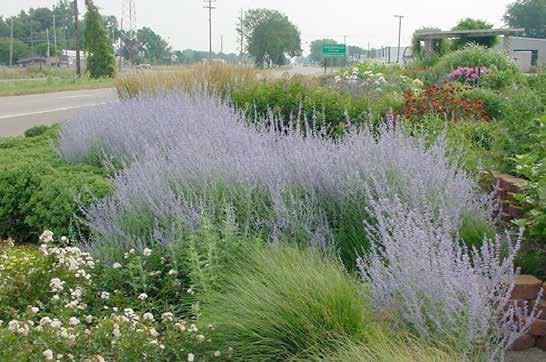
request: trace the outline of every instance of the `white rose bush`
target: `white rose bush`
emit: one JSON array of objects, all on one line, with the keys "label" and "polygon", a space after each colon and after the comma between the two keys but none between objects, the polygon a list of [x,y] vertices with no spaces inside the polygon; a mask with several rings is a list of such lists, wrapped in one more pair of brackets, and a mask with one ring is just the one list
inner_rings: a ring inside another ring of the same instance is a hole
[{"label": "white rose bush", "polygon": [[[185,292],[184,281],[166,274],[172,267],[168,261],[150,261],[151,250],[146,256],[134,252],[119,270],[105,265],[77,247],[66,247],[61,240],[54,240],[53,233],[46,231],[40,238],[41,245],[40,250],[23,251],[14,247],[12,242],[6,242],[0,247],[3,257],[0,270],[0,360],[30,360],[106,361],[167,360],[191,358],[215,360],[222,354],[229,356],[229,352],[216,350],[210,345],[214,332],[214,326],[210,325],[198,330],[195,320],[182,318],[191,314],[180,311],[191,309],[192,298]],[[186,297],[174,298],[178,293],[187,295],[187,306],[168,305],[169,301],[178,303]],[[145,293],[139,291],[147,291],[152,296],[144,298]]]}]

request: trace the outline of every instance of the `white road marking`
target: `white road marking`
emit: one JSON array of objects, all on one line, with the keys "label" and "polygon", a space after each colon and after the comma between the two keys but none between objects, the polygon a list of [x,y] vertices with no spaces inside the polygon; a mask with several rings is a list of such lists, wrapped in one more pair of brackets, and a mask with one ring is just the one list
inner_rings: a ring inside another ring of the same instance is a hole
[{"label": "white road marking", "polygon": [[0,120],[5,119],[27,116],[41,114],[56,112],[65,111],[69,110],[82,108],[91,107],[108,104],[113,103],[111,102],[103,102],[101,103],[91,104],[87,105],[75,106],[69,107],[57,108],[49,110],[33,112],[16,114],[3,116],[0,116]]},{"label": "white road marking", "polygon": [[84,95],[77,95],[67,96],[57,97],[57,99],[68,99],[75,98],[92,97],[96,95],[90,94],[86,94]]}]

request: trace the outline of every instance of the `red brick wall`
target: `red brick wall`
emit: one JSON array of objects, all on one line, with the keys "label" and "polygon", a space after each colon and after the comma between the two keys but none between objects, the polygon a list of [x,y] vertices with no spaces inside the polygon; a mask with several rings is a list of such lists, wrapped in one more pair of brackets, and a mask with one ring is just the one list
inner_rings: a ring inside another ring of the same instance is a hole
[{"label": "red brick wall", "polygon": [[521,204],[515,200],[514,195],[522,192],[522,187],[526,184],[526,180],[509,175],[497,173],[492,173],[496,181],[496,185],[498,185],[498,195],[500,206],[501,218],[505,221],[521,218],[524,216],[524,211]]},{"label": "red brick wall", "polygon": [[[536,347],[546,351],[546,300],[542,299],[537,306],[537,310],[541,313],[536,321],[532,325],[527,334],[521,337],[512,345],[511,349],[517,351],[525,350],[529,348]],[[512,298],[510,302],[520,306],[527,304],[528,308],[533,308],[541,288],[545,288],[543,292],[546,292],[546,283],[533,276],[527,275],[521,275],[516,277],[516,283],[512,293]]]}]

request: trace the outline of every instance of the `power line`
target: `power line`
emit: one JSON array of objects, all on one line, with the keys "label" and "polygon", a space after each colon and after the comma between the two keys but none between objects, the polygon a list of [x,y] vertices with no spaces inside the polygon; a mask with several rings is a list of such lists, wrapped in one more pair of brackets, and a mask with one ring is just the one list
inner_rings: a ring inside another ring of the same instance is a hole
[{"label": "power line", "polygon": [[216,2],[216,0],[205,0],[205,4],[204,8],[209,10],[209,63],[212,59],[212,10],[216,9],[216,7],[212,5],[212,4]]}]

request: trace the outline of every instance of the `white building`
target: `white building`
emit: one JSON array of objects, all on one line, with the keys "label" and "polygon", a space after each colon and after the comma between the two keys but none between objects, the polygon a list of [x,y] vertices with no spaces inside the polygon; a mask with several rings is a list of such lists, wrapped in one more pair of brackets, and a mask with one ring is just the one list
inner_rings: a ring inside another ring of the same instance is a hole
[{"label": "white building", "polygon": [[[61,64],[71,67],[76,65],[76,51],[74,50],[66,49],[62,49],[62,54],[59,58]],[[80,55],[81,63],[84,65],[87,57],[87,53],[83,51],[80,51]]]},{"label": "white building", "polygon": [[509,47],[510,51],[510,57],[516,61],[519,65],[521,70],[525,72],[529,72],[537,67],[546,65],[546,39],[538,39],[518,37],[510,37],[508,41],[510,44],[505,44],[507,40],[504,36],[499,37],[499,42],[495,47],[500,51]]}]

